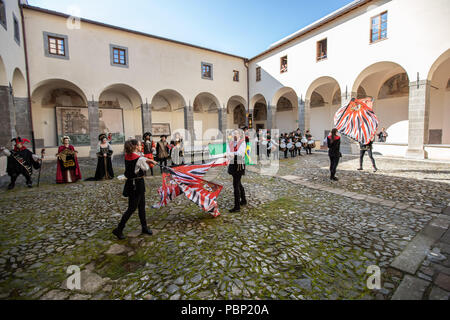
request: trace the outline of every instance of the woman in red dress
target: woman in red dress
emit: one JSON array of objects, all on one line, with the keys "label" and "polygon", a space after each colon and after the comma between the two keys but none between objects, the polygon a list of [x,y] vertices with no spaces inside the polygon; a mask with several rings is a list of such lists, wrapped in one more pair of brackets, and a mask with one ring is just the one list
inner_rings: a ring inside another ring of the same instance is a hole
[{"label": "woman in red dress", "polygon": [[56,183],[60,184],[65,183],[73,183],[81,179],[81,174],[77,158],[77,152],[73,146],[69,144],[71,139],[67,136],[65,136],[61,139],[63,144],[63,145],[58,147],[57,162],[57,166]]}]

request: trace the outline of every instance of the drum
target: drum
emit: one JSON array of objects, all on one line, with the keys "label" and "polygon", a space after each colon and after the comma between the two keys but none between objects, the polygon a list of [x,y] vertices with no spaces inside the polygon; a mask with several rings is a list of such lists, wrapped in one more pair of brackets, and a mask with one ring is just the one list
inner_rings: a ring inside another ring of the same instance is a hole
[{"label": "drum", "polygon": [[282,150],[284,152],[286,149],[287,148],[286,143],[282,142],[280,145],[281,152]]},{"label": "drum", "polygon": [[297,149],[300,149],[302,146],[303,145],[299,142],[298,141],[295,145]]},{"label": "drum", "polygon": [[287,148],[290,150],[292,150],[294,147],[293,143],[291,142],[287,144]]},{"label": "drum", "polygon": [[309,140],[308,143],[308,147],[313,148],[314,148],[315,144],[315,141],[311,140]]}]

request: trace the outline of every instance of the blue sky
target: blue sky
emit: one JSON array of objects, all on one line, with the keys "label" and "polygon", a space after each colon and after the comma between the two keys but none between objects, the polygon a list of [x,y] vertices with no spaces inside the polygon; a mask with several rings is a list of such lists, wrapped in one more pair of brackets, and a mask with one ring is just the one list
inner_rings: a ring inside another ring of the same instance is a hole
[{"label": "blue sky", "polygon": [[30,0],[28,4],[70,14],[71,7],[78,8],[82,17],[171,39],[185,42],[245,57],[250,58],[265,50],[273,43],[353,1],[350,0],[283,0],[277,1],[255,0],[127,0]]}]

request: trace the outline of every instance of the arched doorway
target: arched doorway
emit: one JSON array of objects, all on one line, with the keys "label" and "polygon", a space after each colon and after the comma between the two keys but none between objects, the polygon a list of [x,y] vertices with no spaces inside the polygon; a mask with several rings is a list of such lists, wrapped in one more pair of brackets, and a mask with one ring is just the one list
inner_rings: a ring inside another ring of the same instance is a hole
[{"label": "arched doorway", "polygon": [[448,50],[443,54],[441,55],[433,65],[430,71],[428,78],[431,84],[430,91],[430,105],[429,128],[429,139],[424,143],[431,144],[441,144],[450,145],[450,63],[450,50]]},{"label": "arched doorway", "polygon": [[268,120],[268,111],[267,104],[266,100],[262,94],[256,94],[251,100],[251,111],[253,116],[253,120],[252,127],[256,132],[261,129],[268,129],[267,118]]},{"label": "arched doorway", "polygon": [[246,125],[246,109],[245,107],[246,103],[245,99],[239,96],[234,96],[229,99],[227,106],[227,129],[236,129],[241,128]]},{"label": "arched doorway", "polygon": [[308,110],[304,113],[309,113],[309,128],[314,138],[322,141],[328,134],[334,125],[334,116],[336,112],[342,104],[341,97],[341,90],[337,81],[331,77],[322,77],[315,80],[309,87],[307,91],[305,103],[305,109]]},{"label": "arched doorway", "polygon": [[2,58],[0,55],[0,86],[8,86],[8,82],[6,73],[6,69]]},{"label": "arched doorway", "polygon": [[370,96],[375,99],[374,106],[374,110],[379,120],[379,126],[386,128],[389,135],[387,139],[387,143],[395,143],[408,144],[408,117],[409,95],[409,78],[404,68],[397,64],[392,62],[380,62],[372,65],[361,72],[354,83],[352,92],[357,92],[357,97]]},{"label": "arched doorway", "polygon": [[[151,104],[152,116],[152,127],[158,130],[153,125],[163,127],[169,125],[170,127],[170,134],[172,135],[178,131],[186,141],[184,123],[184,108],[186,105],[185,100],[179,92],[170,89],[166,89],[158,92],[153,98]],[[156,136],[158,132],[151,132]]]},{"label": "arched doorway", "polygon": [[275,118],[273,121],[273,125],[272,129],[278,129],[280,133],[286,133],[291,132],[295,130],[299,127],[298,118],[298,96],[292,88],[287,87],[283,87],[276,92],[272,100],[272,105],[276,106],[276,111]]},{"label": "arched doorway", "polygon": [[217,98],[211,93],[204,92],[197,95],[194,101],[193,107],[194,111],[194,141],[197,143],[201,142],[202,145],[206,145],[209,143],[217,143],[221,142],[222,136],[219,127],[219,112],[220,104]]},{"label": "arched doorway", "polygon": [[142,138],[142,116],[141,111],[142,103],[142,99],[137,90],[125,84],[113,84],[103,90],[99,97],[99,133],[112,133],[113,139],[113,143],[122,143],[129,138]]},{"label": "arched doorway", "polygon": [[66,80],[60,79],[50,79],[38,83],[32,93],[31,100],[34,132],[37,145],[41,147],[57,147],[60,143],[60,138],[65,135],[70,136],[72,144],[79,146],[89,146],[90,142],[88,112],[86,96],[82,90],[75,84]]}]

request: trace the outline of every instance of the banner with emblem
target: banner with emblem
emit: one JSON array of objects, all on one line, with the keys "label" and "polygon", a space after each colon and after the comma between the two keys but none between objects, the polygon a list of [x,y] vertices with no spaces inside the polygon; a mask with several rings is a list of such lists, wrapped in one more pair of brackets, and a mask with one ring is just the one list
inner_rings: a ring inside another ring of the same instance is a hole
[{"label": "banner with emblem", "polygon": [[226,159],[219,159],[209,163],[198,165],[190,165],[180,166],[175,168],[165,167],[166,172],[163,173],[162,180],[162,185],[159,189],[158,192],[160,196],[160,203],[152,207],[159,208],[167,205],[179,195],[183,194],[190,200],[195,203],[205,211],[216,217],[220,215],[217,202],[216,200],[224,186],[207,181],[201,178],[208,172],[210,168],[223,166],[227,165]]}]

